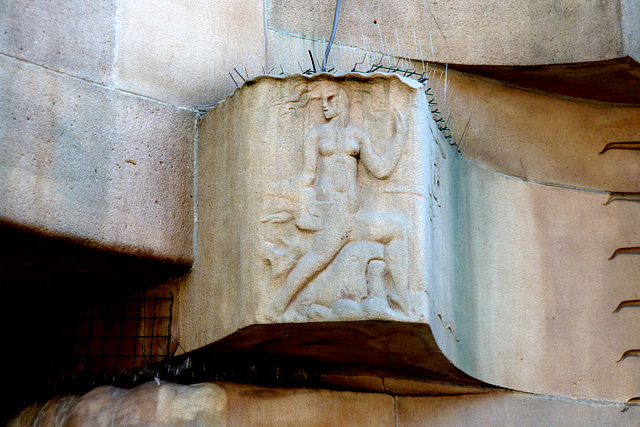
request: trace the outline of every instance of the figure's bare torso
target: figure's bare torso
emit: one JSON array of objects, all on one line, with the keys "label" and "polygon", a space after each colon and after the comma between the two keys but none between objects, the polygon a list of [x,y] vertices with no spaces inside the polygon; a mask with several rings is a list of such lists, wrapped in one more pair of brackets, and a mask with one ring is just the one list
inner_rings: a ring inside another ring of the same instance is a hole
[{"label": "figure's bare torso", "polygon": [[318,154],[315,186],[317,200],[321,202],[327,202],[335,204],[330,211],[340,210],[347,214],[355,213],[358,201],[357,190],[357,164],[360,151],[359,134],[358,129],[352,126],[346,127],[336,126],[330,123],[319,126],[316,133]]}]

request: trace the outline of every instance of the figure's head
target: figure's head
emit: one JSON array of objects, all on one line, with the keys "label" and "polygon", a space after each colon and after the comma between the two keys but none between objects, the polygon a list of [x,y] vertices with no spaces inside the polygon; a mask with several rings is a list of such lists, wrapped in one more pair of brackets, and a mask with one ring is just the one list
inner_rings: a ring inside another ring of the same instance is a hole
[{"label": "figure's head", "polygon": [[336,84],[327,82],[323,82],[323,84],[318,87],[319,96],[322,102],[323,113],[326,119],[330,120],[342,114],[346,118],[348,111],[348,98],[346,93],[343,88]]},{"label": "figure's head", "polygon": [[342,120],[346,123],[348,122],[348,117],[349,101],[347,93],[340,85],[330,81],[317,81],[306,84],[301,84],[296,86],[296,90],[297,94],[291,98],[282,103],[287,106],[287,110],[298,109],[307,105],[310,100],[321,100],[323,115],[328,121],[340,116]]}]

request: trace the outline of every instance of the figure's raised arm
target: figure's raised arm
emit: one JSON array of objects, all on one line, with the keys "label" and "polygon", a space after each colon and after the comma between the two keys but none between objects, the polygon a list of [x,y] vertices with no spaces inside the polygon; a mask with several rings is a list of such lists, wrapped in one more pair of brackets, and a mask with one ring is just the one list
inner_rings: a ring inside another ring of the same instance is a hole
[{"label": "figure's raised arm", "polygon": [[363,163],[370,172],[378,179],[384,179],[388,178],[395,168],[404,150],[406,139],[406,124],[404,116],[395,108],[393,109],[394,119],[394,132],[393,136],[387,145],[385,152],[381,155],[377,153],[369,136],[362,132],[362,136],[359,138],[360,146],[360,156]]}]

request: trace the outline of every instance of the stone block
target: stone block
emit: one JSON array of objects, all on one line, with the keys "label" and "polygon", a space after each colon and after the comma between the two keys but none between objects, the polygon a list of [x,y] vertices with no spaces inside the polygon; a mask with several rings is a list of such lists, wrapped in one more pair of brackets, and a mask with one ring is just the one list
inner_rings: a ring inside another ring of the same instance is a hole
[{"label": "stone block", "polygon": [[41,407],[28,408],[10,422],[9,426],[30,425],[34,422],[43,427],[60,425],[60,420],[67,425],[117,426],[136,425],[173,426],[236,426],[240,425],[317,426],[335,425],[348,426],[374,425],[381,426],[395,426],[394,397],[381,394],[345,392],[325,390],[299,389],[282,389],[223,383],[204,383],[193,385],[181,385],[157,381],[144,384],[129,390],[106,386],[99,387],[82,396],[68,396],[54,398]]},{"label": "stone block", "polygon": [[431,396],[460,395],[486,393],[495,392],[496,388],[474,386],[467,384],[462,384],[459,377],[453,381],[447,382],[428,380],[421,378],[403,378],[355,373],[352,375],[346,375],[326,374],[321,376],[322,383],[328,387],[334,387],[342,389],[382,393],[404,396]]},{"label": "stone block", "polygon": [[484,426],[488,425],[547,426],[595,426],[599,425],[616,426],[637,426],[640,422],[640,407],[621,404],[612,404],[552,398],[545,396],[530,395],[517,393],[492,393],[480,395],[433,397],[397,397],[397,423],[398,427],[427,425],[440,426]]},{"label": "stone block", "polygon": [[[511,65],[554,64],[601,60],[636,55],[638,51],[638,32],[637,7],[633,1],[621,0],[606,2],[595,0],[528,1],[525,6],[521,2],[452,0],[446,1],[396,2],[379,0],[375,1],[342,2],[336,42],[379,51],[382,44],[392,56],[419,58],[441,63]],[[267,2],[267,29],[328,41],[331,33],[336,2],[331,0],[308,3],[287,0]]]},{"label": "stone block", "polygon": [[244,425],[319,426],[331,425],[356,426],[368,425],[385,426],[395,426],[394,397],[385,394],[348,392],[317,389],[300,389],[271,388],[225,384],[220,384],[228,397],[227,425]]},{"label": "stone block", "polygon": [[[640,108],[571,100],[520,90],[448,71],[447,100],[444,104],[443,83],[435,94],[441,108],[450,115],[453,138],[466,158],[470,159],[487,169],[543,183],[609,192],[640,192],[640,173],[638,175],[640,130]],[[432,79],[438,81],[445,78],[437,72]],[[606,146],[611,143],[630,143],[626,147],[619,144]]]},{"label": "stone block", "polygon": [[420,83],[394,75],[352,73],[338,76],[328,74],[277,76],[265,76],[247,83],[201,118],[198,125],[197,260],[179,299],[181,348],[187,351],[200,349],[199,357],[221,357],[231,361],[259,356],[262,362],[282,360],[308,360],[332,373],[370,374],[380,371],[420,376],[437,381],[458,382],[476,387],[484,385],[456,369],[441,353],[426,322],[428,316],[426,268],[430,250],[428,236],[432,132],[425,97]]},{"label": "stone block", "polygon": [[[508,85],[544,93],[599,102],[638,105],[640,97],[640,47],[639,8],[634,1],[621,0],[617,8],[614,2],[607,3],[564,1],[560,13],[556,3],[529,2],[526,9],[502,2],[447,2],[451,9],[442,2],[393,5],[380,1],[361,5],[356,3],[342,4],[337,34],[327,61],[327,69],[367,71],[375,64],[424,72],[448,63],[448,69],[479,75]],[[318,2],[304,6],[286,2],[271,2],[266,35],[266,69],[277,72],[301,72],[311,68],[310,51],[320,70],[332,26],[334,2]],[[611,31],[596,31],[594,26],[611,26]],[[491,18],[474,19],[474,13],[484,13]],[[592,27],[588,36],[573,34]],[[306,14],[313,15],[313,19],[298,19]],[[495,26],[489,22],[495,18],[500,23]],[[540,30],[546,25],[550,27],[547,32]],[[466,34],[475,34],[470,40]],[[530,13],[536,17],[525,18]],[[511,25],[518,29],[507,29]]]},{"label": "stone block", "polygon": [[430,323],[442,352],[459,368],[476,379],[507,388],[543,394],[604,401],[625,402],[640,395],[640,359],[636,355],[640,340],[639,280],[640,210],[637,194],[603,192],[542,184],[501,174],[478,165],[441,143],[444,149],[434,155],[437,204],[434,208],[432,253],[428,260],[434,273],[428,290],[434,306]]},{"label": "stone block", "polygon": [[[423,322],[426,316],[419,309],[426,298],[423,263],[426,239],[425,230],[428,159],[425,153],[430,136],[424,95],[416,82],[394,76],[352,74],[340,77],[322,76],[263,77],[248,83],[203,117],[199,125],[198,220],[198,259],[189,290],[187,312],[204,313],[214,326],[198,336],[208,344],[240,328],[257,323],[380,319]],[[208,299],[210,310],[202,305]]]},{"label": "stone block", "polygon": [[194,113],[178,109],[48,71],[20,61],[2,57],[0,119],[0,217],[3,222],[38,232],[109,250],[189,265],[193,259],[193,162]]},{"label": "stone block", "polygon": [[623,46],[624,53],[640,61],[640,31],[638,31],[640,24],[640,3],[633,0],[621,0],[620,3],[621,13],[620,11],[621,19]]},{"label": "stone block", "polygon": [[115,26],[116,6],[114,1],[96,2],[81,0],[61,0],[34,2],[19,0],[0,3],[0,53],[40,65],[46,68],[102,84],[111,84],[115,49]]},{"label": "stone block", "polygon": [[[416,83],[389,76],[348,74],[342,77],[263,77],[247,84],[203,117],[199,125],[198,260],[182,303],[182,345],[193,350],[228,337],[224,344],[243,352],[257,348],[284,357],[300,353],[309,339],[323,349],[305,353],[330,366],[348,362],[329,357],[329,348],[343,347],[348,339],[323,337],[340,322],[352,321],[353,337],[362,333],[396,342],[402,336],[421,336],[424,360],[420,363],[407,348],[386,347],[414,376],[471,385],[468,378],[442,360],[438,346],[456,368],[485,383],[531,392],[577,398],[624,402],[640,394],[635,352],[640,338],[634,306],[612,313],[620,303],[638,301],[638,282],[634,274],[636,238],[640,225],[633,163],[612,162],[616,155],[635,156],[635,150],[608,149],[596,139],[567,142],[569,148],[540,142],[538,156],[523,157],[515,147],[529,148],[524,141],[502,149],[501,161],[519,158],[518,166],[535,171],[556,171],[563,155],[573,155],[565,167],[574,169],[573,182],[609,185],[583,166],[597,170],[595,159],[601,160],[602,172],[616,177],[614,191],[565,187],[567,182],[544,184],[499,173],[464,158],[449,146],[428,116],[425,98]],[[363,145],[371,137],[376,148],[407,139],[399,155],[391,145],[377,151],[379,157],[396,157],[396,166],[382,173]],[[395,243],[403,242],[403,228],[408,231],[408,297],[404,297]],[[565,101],[527,93],[541,112]],[[569,103],[577,118],[589,117],[598,106]],[[363,320],[413,322],[375,331]],[[607,109],[604,114],[633,121],[634,109]],[[304,333],[309,322],[326,322],[308,339]],[[424,369],[423,363],[441,366],[448,377]],[[332,163],[339,141],[346,153],[340,162]],[[595,150],[603,152],[582,160],[579,150]],[[342,138],[334,126],[348,114]],[[362,354],[350,354],[349,364],[361,360]],[[372,360],[380,355],[373,349],[364,351]],[[376,218],[377,229],[370,228],[369,218]],[[432,330],[438,345],[429,344]],[[376,364],[388,373],[389,363]],[[531,129],[527,141],[537,142]],[[622,125],[618,132],[634,131]],[[485,114],[478,105],[474,114]],[[553,168],[538,159],[554,162]]]},{"label": "stone block", "polygon": [[237,87],[228,73],[232,73],[240,85],[243,79],[234,72],[235,67],[244,77],[248,74],[253,77],[263,73],[264,41],[263,6],[261,1],[248,3],[195,1],[145,1],[119,1],[117,28],[118,38],[115,83],[117,88],[177,105],[192,107],[198,104],[209,104],[221,100]]}]

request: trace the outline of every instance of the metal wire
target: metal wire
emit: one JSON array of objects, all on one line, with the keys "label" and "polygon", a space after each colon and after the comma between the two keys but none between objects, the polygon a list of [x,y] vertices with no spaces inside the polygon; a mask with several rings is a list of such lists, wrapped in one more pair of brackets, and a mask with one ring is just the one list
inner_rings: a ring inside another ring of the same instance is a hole
[{"label": "metal wire", "polygon": [[153,293],[151,297],[144,292],[133,297],[117,302],[93,308],[83,313],[77,313],[69,319],[67,333],[61,333],[54,344],[61,369],[72,371],[84,370],[93,375],[119,375],[123,369],[131,369],[164,360],[170,356],[173,346],[177,345],[172,338],[171,332],[174,297],[170,292],[166,298]]},{"label": "metal wire", "polygon": [[337,0],[332,31],[327,47],[325,51],[325,55],[321,69],[322,72],[328,71],[326,69],[326,65],[329,55],[334,39],[337,29],[341,0]]}]

